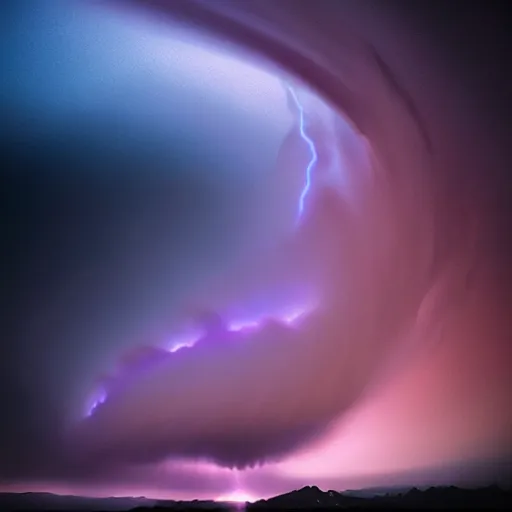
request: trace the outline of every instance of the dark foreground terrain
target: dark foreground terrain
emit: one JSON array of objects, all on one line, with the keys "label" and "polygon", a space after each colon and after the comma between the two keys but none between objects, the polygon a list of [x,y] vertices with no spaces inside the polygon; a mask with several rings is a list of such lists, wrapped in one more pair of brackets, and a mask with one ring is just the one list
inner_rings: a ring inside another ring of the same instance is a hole
[{"label": "dark foreground terrain", "polygon": [[491,487],[475,490],[467,490],[454,487],[436,487],[421,491],[415,488],[399,494],[388,494],[371,497],[358,497],[345,493],[340,493],[333,491],[324,492],[313,486],[249,505],[247,510],[268,510],[272,509],[293,510],[306,508],[327,509],[347,509],[351,510],[364,509],[455,509],[508,510],[512,502],[512,494],[495,487]]},{"label": "dark foreground terrain", "polygon": [[468,490],[455,487],[435,487],[424,490],[413,488],[403,493],[391,493],[370,497],[359,497],[351,493],[339,493],[335,491],[323,491],[313,486],[250,504],[219,503],[212,501],[160,501],[143,498],[117,498],[99,499],[57,495],[42,493],[0,494],[0,508],[1,512],[26,511],[120,511],[145,512],[195,510],[245,510],[249,511],[314,509],[327,510],[395,509],[410,510],[434,509],[439,510],[465,509],[480,510],[512,510],[512,493],[493,486],[485,488]]}]

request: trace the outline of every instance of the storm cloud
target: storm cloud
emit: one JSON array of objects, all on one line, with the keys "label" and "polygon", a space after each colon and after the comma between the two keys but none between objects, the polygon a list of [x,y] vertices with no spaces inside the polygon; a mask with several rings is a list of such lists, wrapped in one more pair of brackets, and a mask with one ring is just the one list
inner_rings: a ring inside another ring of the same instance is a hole
[{"label": "storm cloud", "polygon": [[[503,218],[509,207],[509,145],[494,117],[504,116],[497,99],[504,97],[496,48],[478,60],[474,41],[490,41],[468,6],[441,13],[433,6],[428,18],[405,12],[405,19],[370,2],[294,2],[230,2],[134,0],[150,10],[129,9],[124,1],[107,10],[104,2],[2,2],[1,107],[7,121],[1,126],[4,162],[0,191],[3,214],[2,339],[0,350],[0,476],[2,488],[198,497],[220,495],[239,478],[263,495],[311,483],[337,488],[406,481],[452,483],[471,465],[478,477],[496,478],[491,462],[510,455],[510,326],[509,251],[501,247],[511,232]],[[310,155],[301,132],[296,107],[283,84],[292,84],[306,108],[307,128],[318,149],[318,162],[302,222],[297,224],[297,205]],[[195,344],[175,334],[183,325],[208,329]],[[292,323],[283,320],[286,310],[306,307],[306,313]],[[257,327],[235,331],[233,324],[263,318]]]},{"label": "storm cloud", "polygon": [[[106,399],[81,426],[78,439],[72,442],[88,455],[98,457],[101,462],[157,462],[170,457],[185,457],[210,460],[222,465],[240,468],[278,459],[322,433],[328,425],[357,400],[389,360],[405,333],[415,321],[420,302],[427,289],[431,261],[415,248],[430,234],[414,227],[415,237],[409,236],[405,243],[403,221],[407,204],[399,202],[400,187],[373,192],[371,174],[356,158],[347,165],[356,176],[352,190],[365,213],[362,217],[346,203],[341,195],[329,187],[318,187],[308,204],[308,212],[296,232],[284,245],[279,259],[282,273],[300,260],[305,275],[310,275],[319,294],[317,307],[292,328],[271,320],[256,329],[230,333],[214,322],[213,333],[192,346],[167,355],[164,351],[142,351],[137,364],[125,366],[118,377],[120,383],[106,388]],[[400,276],[393,273],[399,247],[413,264],[402,262]],[[259,276],[265,276],[265,269],[254,264],[247,270]],[[417,251],[418,257],[411,260],[410,251]]]}]

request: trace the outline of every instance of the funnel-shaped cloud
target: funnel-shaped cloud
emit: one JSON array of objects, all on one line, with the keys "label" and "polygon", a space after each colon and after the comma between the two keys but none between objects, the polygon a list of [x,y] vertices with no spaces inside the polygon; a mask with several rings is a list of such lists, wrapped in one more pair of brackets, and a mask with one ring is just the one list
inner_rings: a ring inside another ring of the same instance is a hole
[{"label": "funnel-shaped cloud", "polygon": [[98,463],[151,462],[174,456],[208,459],[229,467],[244,467],[281,456],[318,434],[357,399],[389,357],[392,346],[400,337],[405,318],[413,319],[425,290],[418,268],[425,260],[417,257],[412,266],[400,268],[401,274],[395,275],[397,248],[403,243],[403,254],[413,251],[404,241],[396,219],[401,209],[382,193],[374,194],[363,179],[359,181],[361,200],[366,201],[364,217],[356,216],[336,192],[328,189],[319,191],[312,198],[310,212],[284,251],[287,255],[300,255],[304,265],[312,269],[322,294],[320,307],[294,328],[271,320],[256,329],[231,333],[216,315],[200,315],[204,326],[213,328],[193,346],[173,353],[147,349],[138,352],[128,359],[110,388],[107,399],[79,426],[77,447]]}]

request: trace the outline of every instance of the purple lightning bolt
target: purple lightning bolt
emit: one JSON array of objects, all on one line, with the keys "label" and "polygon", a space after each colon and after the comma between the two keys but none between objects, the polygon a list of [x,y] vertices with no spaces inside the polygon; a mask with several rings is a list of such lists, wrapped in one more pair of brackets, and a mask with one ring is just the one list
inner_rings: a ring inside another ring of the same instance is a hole
[{"label": "purple lightning bolt", "polygon": [[318,159],[317,151],[314,142],[306,132],[305,125],[305,118],[304,109],[296,94],[295,90],[289,85],[286,86],[299,112],[299,126],[301,137],[307,144],[310,150],[311,158],[306,168],[305,184],[299,198],[298,211],[298,220],[300,220],[304,211],[305,201],[311,187],[312,172]]}]

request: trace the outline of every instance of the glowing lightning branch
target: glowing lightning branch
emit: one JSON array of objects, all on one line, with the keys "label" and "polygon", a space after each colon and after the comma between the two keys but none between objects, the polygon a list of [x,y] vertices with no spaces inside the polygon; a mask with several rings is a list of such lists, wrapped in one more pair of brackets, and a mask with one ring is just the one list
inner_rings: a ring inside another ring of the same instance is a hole
[{"label": "glowing lightning branch", "polygon": [[298,215],[298,219],[299,221],[303,213],[306,198],[311,187],[312,171],[318,159],[317,151],[314,142],[305,131],[305,120],[304,109],[296,94],[295,90],[289,85],[287,87],[299,112],[299,125],[301,137],[308,144],[311,154],[311,159],[306,168],[306,182],[299,198]]}]

